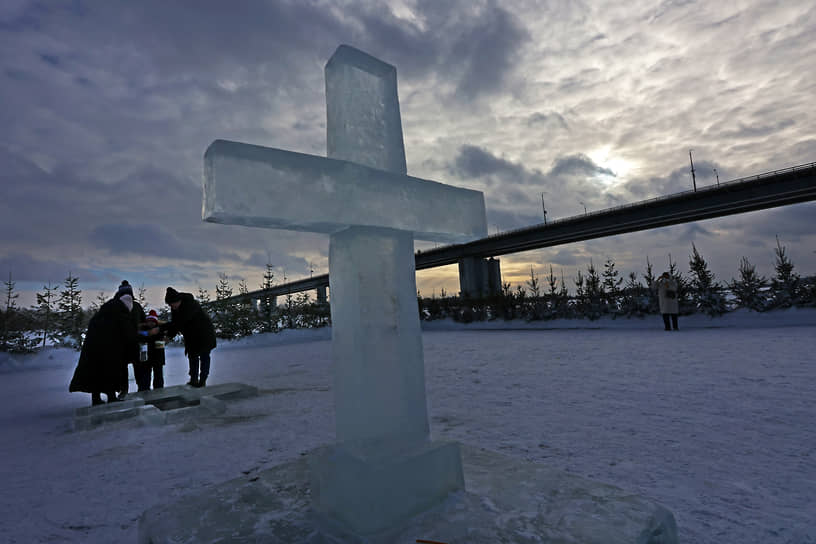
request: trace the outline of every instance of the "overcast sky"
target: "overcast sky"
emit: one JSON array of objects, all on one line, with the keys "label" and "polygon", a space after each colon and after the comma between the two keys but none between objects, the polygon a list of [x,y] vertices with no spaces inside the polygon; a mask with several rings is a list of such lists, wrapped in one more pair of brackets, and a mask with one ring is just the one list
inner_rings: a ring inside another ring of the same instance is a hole
[{"label": "overcast sky", "polygon": [[[326,236],[202,223],[201,215],[203,152],[217,138],[321,155],[326,155],[324,65],[339,44],[350,44],[396,66],[409,175],[484,191],[490,233],[542,222],[542,191],[549,220],[691,189],[688,149],[693,149],[698,187],[726,180],[816,161],[816,4],[812,0],[715,2],[673,1],[347,1],[48,1],[2,0],[0,8],[0,276],[16,280],[22,306],[33,304],[32,292],[48,282],[61,283],[70,272],[79,277],[87,304],[101,291],[110,296],[122,279],[147,286],[150,306],[160,305],[166,285],[195,293],[199,285],[213,293],[220,273],[258,289],[266,262],[274,264],[277,281],[328,272],[328,240]],[[693,242],[721,281],[735,276],[742,255],[770,275],[777,234],[802,275],[816,274],[816,204],[810,203],[501,257],[504,281],[525,282],[531,265],[543,276],[552,267],[571,287],[577,269],[613,258],[622,274],[645,271],[647,256],[660,272],[671,255],[686,272]],[[418,287],[424,295],[459,289],[455,266],[418,273]]]}]

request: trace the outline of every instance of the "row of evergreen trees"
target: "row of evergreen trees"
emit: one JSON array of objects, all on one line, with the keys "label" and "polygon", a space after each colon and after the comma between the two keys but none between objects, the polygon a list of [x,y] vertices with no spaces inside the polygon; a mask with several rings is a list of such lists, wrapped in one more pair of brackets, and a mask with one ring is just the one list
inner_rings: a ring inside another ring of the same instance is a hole
[{"label": "row of evergreen trees", "polygon": [[[560,318],[598,319],[602,316],[641,317],[659,312],[655,283],[657,278],[647,257],[645,274],[640,279],[634,271],[625,278],[620,275],[613,260],[608,259],[600,272],[591,260],[586,271],[578,270],[572,281],[574,289],[571,295],[564,276],[556,277],[551,266],[548,275],[541,279],[531,267],[529,280],[513,289],[509,283],[503,284],[501,293],[481,298],[448,297],[443,290],[441,297],[419,298],[421,317],[427,320],[447,318],[468,322],[473,320],[506,319],[542,320]],[[816,306],[816,277],[802,278],[797,274],[784,246],[777,240],[775,255],[775,275],[769,279],[757,273],[756,267],[743,257],[740,262],[738,277],[725,282],[718,281],[693,243],[687,275],[681,272],[676,261],[669,260],[669,274],[679,283],[678,298],[681,314],[700,312],[714,317],[735,309],[744,308],[759,312],[795,306]]]},{"label": "row of evergreen trees", "polygon": [[[208,308],[218,337],[225,339],[235,339],[257,333],[270,332],[277,332],[285,328],[315,328],[328,325],[330,321],[329,303],[310,300],[308,292],[284,295],[281,301],[272,296],[262,297],[257,304],[247,299],[231,302],[234,292],[227,275],[221,273],[215,291],[215,299],[211,300],[209,293],[206,289],[199,288],[197,299]],[[268,289],[274,287],[273,265],[268,264],[259,288]],[[246,295],[249,291],[246,281],[242,280],[238,286],[238,295]]]},{"label": "row of evergreen trees", "polygon": [[[4,309],[0,309],[0,351],[26,353],[49,344],[80,349],[89,320],[110,297],[101,291],[85,310],[82,306],[82,292],[79,287],[79,278],[70,273],[62,285],[47,284],[36,295],[36,304],[30,308],[20,308],[17,302],[16,284],[10,274],[8,281],[4,281]],[[220,274],[215,290],[215,299],[211,300],[208,290],[199,287],[196,297],[211,315],[218,338],[234,339],[260,332],[276,332],[284,328],[319,327],[329,324],[329,304],[310,301],[308,293],[290,294],[282,297],[281,304],[276,304],[274,297],[263,297],[257,306],[249,301],[241,302],[229,301],[234,293],[226,274]],[[274,286],[273,266],[268,264],[260,288],[268,289]],[[146,308],[146,289],[142,286],[135,291],[135,300]],[[249,290],[245,280],[238,284],[238,294],[247,294]],[[167,307],[157,308],[161,320],[169,319]]]},{"label": "row of evergreen trees", "polygon": [[[651,263],[647,258],[645,274],[640,279],[634,271],[625,278],[621,276],[612,260],[608,259],[600,272],[591,261],[586,272],[579,270],[572,280],[574,288],[571,294],[564,276],[556,277],[551,266],[543,282],[532,267],[529,280],[513,289],[509,283],[503,284],[501,293],[478,299],[446,295],[443,290],[441,297],[418,298],[421,319],[428,320],[446,318],[467,321],[499,318],[537,320],[560,318],[641,317],[659,312],[654,285],[657,280]],[[718,282],[694,244],[689,259],[689,271],[684,275],[670,256],[669,273],[679,284],[678,296],[681,314],[700,312],[714,316],[739,308],[761,311],[798,306],[816,306],[816,277],[802,278],[794,270],[794,265],[777,239],[774,276],[770,279],[758,274],[754,265],[744,258],[740,261],[738,277],[726,282]],[[26,309],[18,307],[13,277],[5,281],[4,310],[0,308],[0,351],[27,352],[50,343],[79,349],[90,318],[108,298],[102,293],[83,310],[78,278],[70,273],[61,286],[48,284],[36,296],[36,305]],[[210,313],[218,336],[224,339],[234,339],[260,332],[276,332],[285,328],[309,328],[325,326],[331,322],[328,303],[311,300],[307,293],[285,295],[278,300],[263,296],[257,305],[248,299],[232,300],[234,292],[227,275],[221,274],[212,300],[207,289],[199,288],[197,298]],[[274,286],[273,266],[267,265],[260,288],[268,289]],[[136,300],[144,307],[146,289],[142,286],[136,290]],[[248,294],[246,281],[240,281],[236,294]],[[168,319],[166,308],[160,308],[160,318]]]}]

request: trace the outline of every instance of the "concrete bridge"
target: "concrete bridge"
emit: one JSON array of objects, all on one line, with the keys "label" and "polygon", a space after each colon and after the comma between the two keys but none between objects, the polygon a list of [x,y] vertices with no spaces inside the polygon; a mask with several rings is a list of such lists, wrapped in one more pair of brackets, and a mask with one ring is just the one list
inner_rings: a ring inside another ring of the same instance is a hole
[{"label": "concrete bridge", "polygon": [[[720,217],[816,200],[816,162],[813,162],[683,192],[508,231],[467,243],[449,245],[415,253],[416,269],[420,270],[459,263],[460,292],[474,297],[501,290],[500,266],[496,256],[638,231]],[[316,289],[318,300],[325,301],[329,278],[328,273],[279,285],[267,290],[259,290],[231,297],[228,301],[256,300],[270,296],[274,297]]]}]

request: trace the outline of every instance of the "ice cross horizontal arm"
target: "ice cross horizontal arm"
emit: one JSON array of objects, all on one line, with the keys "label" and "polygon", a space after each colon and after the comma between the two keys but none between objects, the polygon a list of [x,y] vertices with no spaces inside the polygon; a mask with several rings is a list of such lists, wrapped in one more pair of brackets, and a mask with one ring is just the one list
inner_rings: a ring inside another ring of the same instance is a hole
[{"label": "ice cross horizontal arm", "polygon": [[346,161],[218,139],[210,145],[205,154],[205,173],[202,218],[210,222],[332,234],[350,226],[376,226],[412,232],[416,239],[446,242],[463,241],[486,235],[485,203],[482,193]]}]

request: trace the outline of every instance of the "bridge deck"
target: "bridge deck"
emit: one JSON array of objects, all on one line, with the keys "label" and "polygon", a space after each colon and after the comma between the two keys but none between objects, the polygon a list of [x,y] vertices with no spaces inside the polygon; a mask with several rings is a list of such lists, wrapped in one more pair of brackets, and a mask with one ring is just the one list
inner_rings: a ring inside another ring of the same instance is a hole
[{"label": "bridge deck", "polygon": [[[816,200],[816,162],[757,175],[702,188],[575,216],[505,232],[463,244],[455,244],[418,252],[416,256],[416,270],[454,264],[464,257],[489,257],[566,244],[575,242],[759,210]],[[267,291],[267,295],[278,296],[329,286],[329,275],[326,274],[279,285]],[[247,298],[258,299],[265,291],[260,290],[235,296],[229,300]]]}]

